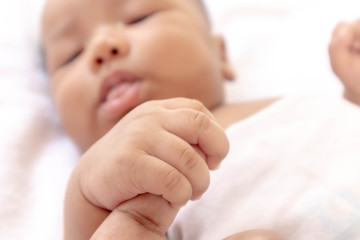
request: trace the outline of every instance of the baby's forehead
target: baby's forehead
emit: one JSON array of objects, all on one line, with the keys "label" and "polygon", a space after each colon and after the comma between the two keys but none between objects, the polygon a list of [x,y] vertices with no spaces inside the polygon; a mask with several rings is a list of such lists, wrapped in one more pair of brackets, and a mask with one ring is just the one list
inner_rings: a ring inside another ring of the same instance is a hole
[{"label": "baby's forehead", "polygon": [[[44,11],[46,16],[46,12],[60,12],[65,11],[64,13],[69,13],[67,12],[78,8],[82,11],[86,11],[88,10],[87,6],[95,4],[98,5],[116,6],[116,9],[120,8],[130,3],[137,3],[146,2],[151,5],[151,2],[157,3],[158,1],[167,2],[186,1],[195,3],[193,6],[199,7],[200,9],[205,10],[204,4],[202,0],[47,0],[45,6]],[[113,7],[111,10],[115,10]]]},{"label": "baby's forehead", "polygon": [[[145,9],[153,5],[157,5],[161,2],[163,4],[172,4],[183,1],[188,1],[190,6],[196,7],[203,16],[207,19],[207,14],[203,4],[202,0],[47,0],[43,13],[43,19],[42,24],[43,36],[48,34],[50,32],[57,32],[57,28],[62,28],[62,26],[68,25],[83,18],[90,19],[94,16],[100,16],[98,15],[109,16],[112,14],[124,13],[129,14],[133,11],[137,11],[137,8]],[[134,7],[128,7],[130,6],[136,6]],[[91,6],[93,7],[86,7]]]}]

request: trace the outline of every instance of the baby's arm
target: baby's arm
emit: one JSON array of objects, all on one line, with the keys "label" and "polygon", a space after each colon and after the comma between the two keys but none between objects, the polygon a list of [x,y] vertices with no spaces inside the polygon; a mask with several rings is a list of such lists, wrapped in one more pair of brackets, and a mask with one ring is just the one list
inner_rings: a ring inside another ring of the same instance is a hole
[{"label": "baby's arm", "polygon": [[329,46],[329,51],[331,63],[333,70],[343,83],[345,87],[344,93],[344,97],[349,100],[359,105],[360,105],[360,20],[352,23],[341,23],[334,29],[332,38],[331,42]]},{"label": "baby's arm", "polygon": [[[178,209],[190,199],[199,198],[209,185],[209,170],[217,167],[228,151],[229,144],[225,134],[221,127],[216,123],[211,114],[203,105],[196,101],[187,99],[169,99],[171,100],[154,101],[146,103],[135,109],[119,122],[115,127],[84,154],[73,173],[68,185],[65,208],[65,239],[89,239],[102,222],[114,210],[122,206],[127,200],[132,199],[141,194],[148,193],[160,196],[168,202],[173,218],[176,214]],[[120,222],[119,226],[125,227]]]}]

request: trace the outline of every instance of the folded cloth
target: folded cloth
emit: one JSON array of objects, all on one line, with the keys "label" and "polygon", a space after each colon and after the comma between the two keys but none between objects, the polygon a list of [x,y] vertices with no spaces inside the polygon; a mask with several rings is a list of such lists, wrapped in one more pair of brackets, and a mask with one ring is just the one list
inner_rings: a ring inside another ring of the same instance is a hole
[{"label": "folded cloth", "polygon": [[190,203],[182,209],[169,233],[170,239],[195,239],[202,240],[221,239],[241,231],[263,228],[274,230],[291,240],[348,239],[360,239],[360,147],[360,108],[342,99],[314,96],[297,97],[284,98],[260,113],[230,127],[227,132],[231,145],[231,150],[220,169],[212,173],[210,187],[201,200]]}]

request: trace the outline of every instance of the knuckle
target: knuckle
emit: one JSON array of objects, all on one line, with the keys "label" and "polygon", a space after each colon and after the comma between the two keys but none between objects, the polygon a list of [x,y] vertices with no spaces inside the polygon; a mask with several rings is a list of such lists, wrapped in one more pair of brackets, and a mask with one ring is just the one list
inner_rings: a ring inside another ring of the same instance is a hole
[{"label": "knuckle", "polygon": [[196,152],[190,147],[186,147],[182,152],[180,156],[180,162],[183,163],[184,171],[187,172],[192,171],[190,170],[194,169],[198,162],[198,160],[196,156]]},{"label": "knuckle", "polygon": [[204,113],[200,112],[196,112],[193,118],[193,120],[195,124],[198,129],[205,129],[209,128],[211,124],[210,120]]},{"label": "knuckle", "polygon": [[166,192],[175,190],[176,189],[177,189],[179,185],[180,185],[182,180],[182,175],[175,169],[173,169],[167,173],[164,180],[164,184],[165,190]]},{"label": "knuckle", "polygon": [[204,112],[205,110],[206,112],[206,109],[202,102],[201,102],[198,100],[194,99],[190,99],[191,105],[193,109]]}]

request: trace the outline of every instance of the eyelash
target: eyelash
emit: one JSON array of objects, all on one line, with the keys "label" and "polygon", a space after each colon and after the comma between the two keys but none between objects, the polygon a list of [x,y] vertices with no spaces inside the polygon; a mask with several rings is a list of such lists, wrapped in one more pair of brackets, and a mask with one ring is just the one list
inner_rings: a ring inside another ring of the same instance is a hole
[{"label": "eyelash", "polygon": [[[82,54],[83,50],[84,49],[80,49],[73,54],[64,62],[64,66],[73,62],[74,61]],[[151,13],[137,18],[129,22],[130,25],[135,25],[140,23],[146,20],[155,13]]]},{"label": "eyelash", "polygon": [[83,50],[84,49],[81,49],[77,51],[68,58],[64,64],[65,65],[69,64],[74,61],[82,54]]},{"label": "eyelash", "polygon": [[143,17],[138,18],[130,22],[131,25],[134,25],[139,23],[143,21],[147,18],[147,16],[143,16]]},{"label": "eyelash", "polygon": [[130,23],[128,24],[134,25],[138,24],[146,20],[154,14],[155,13],[149,13],[151,14],[147,14],[134,19],[135,20],[130,21]]}]

